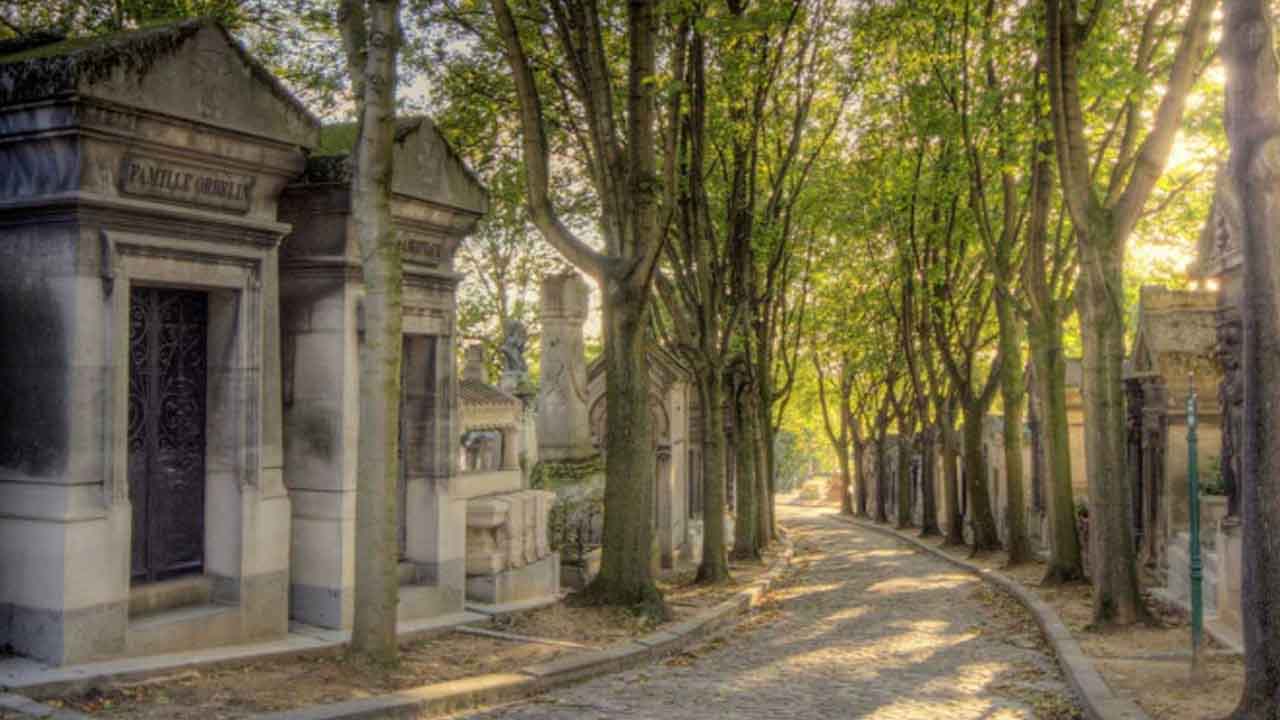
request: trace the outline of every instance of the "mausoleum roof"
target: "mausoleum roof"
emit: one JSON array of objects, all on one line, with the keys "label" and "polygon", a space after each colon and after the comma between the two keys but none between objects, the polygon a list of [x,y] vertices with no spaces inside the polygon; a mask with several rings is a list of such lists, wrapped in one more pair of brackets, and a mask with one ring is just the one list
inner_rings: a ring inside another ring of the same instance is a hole
[{"label": "mausoleum roof", "polygon": [[[319,121],[274,75],[255,60],[219,23],[208,19],[193,19],[98,36],[67,38],[50,33],[0,43],[0,106],[65,96],[94,95],[125,105],[135,105],[255,134],[265,134],[305,146],[313,145]],[[281,118],[242,92],[228,72],[221,52],[213,59],[207,51],[228,49],[252,78],[279,104],[286,118]],[[202,93],[199,103],[173,95],[183,93]],[[180,68],[180,72],[156,73],[158,67]]]},{"label": "mausoleum roof", "polygon": [[461,405],[504,405],[517,406],[521,403],[518,398],[508,394],[497,388],[482,382],[464,379],[460,381],[459,390]]},{"label": "mausoleum roof", "polygon": [[[393,191],[401,195],[458,208],[480,214],[488,211],[488,191],[443,136],[430,118],[423,116],[398,118],[396,124],[393,181]],[[348,183],[351,179],[349,157],[355,144],[357,127],[355,123],[333,123],[321,127],[319,145],[308,162],[303,183]]]},{"label": "mausoleum roof", "polygon": [[1157,286],[1144,286],[1140,291],[1137,328],[1133,350],[1134,372],[1160,370],[1153,365],[1158,363],[1161,356],[1172,354],[1212,356],[1216,340],[1216,318],[1217,294],[1209,291],[1173,290]]}]

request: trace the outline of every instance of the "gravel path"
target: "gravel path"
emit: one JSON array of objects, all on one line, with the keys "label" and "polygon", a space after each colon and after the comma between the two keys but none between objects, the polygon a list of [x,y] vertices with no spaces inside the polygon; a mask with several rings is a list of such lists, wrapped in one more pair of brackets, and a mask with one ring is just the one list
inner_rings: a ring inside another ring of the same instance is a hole
[{"label": "gravel path", "polygon": [[729,717],[779,720],[848,718],[948,720],[954,718],[1072,718],[1078,715],[1054,661],[1042,643],[1031,617],[1016,602],[987,588],[975,578],[880,535],[844,523],[832,517],[830,508],[779,504],[779,516],[796,543],[795,569],[762,609],[725,636],[713,640],[689,654],[547,694],[533,700],[466,717],[518,720],[609,718],[697,719]]}]

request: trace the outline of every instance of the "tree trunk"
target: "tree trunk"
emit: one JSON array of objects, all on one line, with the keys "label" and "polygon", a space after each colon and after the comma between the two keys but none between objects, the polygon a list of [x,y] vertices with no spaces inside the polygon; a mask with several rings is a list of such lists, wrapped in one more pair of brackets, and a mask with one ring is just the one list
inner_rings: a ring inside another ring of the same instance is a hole
[{"label": "tree trunk", "polygon": [[851,493],[852,488],[850,466],[849,449],[846,445],[843,449],[837,449],[839,460],[840,484],[841,493],[840,514],[854,516],[854,508]]},{"label": "tree trunk", "polygon": [[955,444],[954,421],[948,413],[941,430],[942,436],[944,484],[944,500],[945,510],[948,516],[945,544],[955,546],[964,545],[963,524],[964,510],[960,506],[959,480],[957,467],[959,454]]},{"label": "tree trunk", "polygon": [[[400,242],[392,225],[391,192],[395,116],[396,66],[399,2],[371,4],[369,35],[376,41],[367,43],[364,76],[354,79],[353,86],[364,89],[359,104],[357,143],[353,151],[353,174],[348,231],[356,235],[363,258],[362,271],[364,295],[361,301],[364,322],[359,351],[360,387],[359,469],[356,505],[355,600],[351,643],[354,650],[386,664],[397,659],[396,625],[398,600],[397,486],[399,475],[399,416],[401,393],[402,318],[401,305],[402,271]],[[365,33],[363,11],[347,6],[349,31]]]},{"label": "tree trunk", "polygon": [[867,448],[867,441],[855,441],[854,462],[856,477],[856,516],[862,518],[869,517],[868,508],[869,496],[867,484],[868,480],[865,464],[866,460],[865,455]]},{"label": "tree trunk", "polygon": [[[760,521],[764,530],[759,536],[759,546],[764,549],[776,535],[774,499],[776,465],[774,442],[774,430],[771,417],[772,395],[771,391],[759,393],[753,404],[757,409],[755,415],[758,425],[757,436],[759,444],[759,457],[758,464],[761,488],[759,499]],[[770,381],[766,377],[758,381],[763,385]]]},{"label": "tree trunk", "polygon": [[773,530],[770,515],[770,498],[768,474],[771,454],[764,439],[772,432],[768,422],[759,419],[764,415],[754,409],[759,400],[755,398],[749,398],[748,405],[753,411],[750,417],[755,419],[753,436],[755,440],[756,460],[755,470],[756,482],[756,513],[755,517],[757,525],[756,540],[757,554],[765,548],[771,540]]},{"label": "tree trunk", "polygon": [[1242,525],[1242,626],[1245,651],[1245,683],[1240,702],[1231,717],[1243,720],[1270,720],[1280,715],[1280,579],[1280,528],[1276,523],[1276,508],[1280,506],[1280,416],[1280,328],[1277,324],[1280,300],[1276,284],[1280,274],[1280,219],[1275,215],[1280,196],[1280,178],[1275,159],[1280,156],[1280,100],[1277,96],[1278,73],[1269,3],[1256,0],[1227,0],[1222,47],[1227,64],[1227,125],[1230,144],[1230,175],[1244,211],[1242,324],[1243,328],[1244,431],[1240,494]]},{"label": "tree trunk", "polygon": [[922,440],[921,477],[921,496],[922,512],[921,537],[938,536],[942,534],[937,521],[938,516],[936,492],[936,427],[931,427],[923,431]]},{"label": "tree trunk", "polygon": [[606,475],[603,548],[601,570],[585,593],[594,600],[613,605],[635,606],[650,614],[662,615],[666,612],[652,574],[652,549],[655,535],[652,527],[655,463],[649,403],[649,340],[647,335],[648,305],[643,298],[633,296],[636,290],[607,276],[602,295],[606,343],[604,353],[606,372]]},{"label": "tree trunk", "polygon": [[1022,454],[1023,413],[1025,401],[1024,367],[1021,361],[1022,325],[1012,306],[1013,301],[1002,288],[996,288],[996,311],[998,320],[999,352],[1003,359],[1000,381],[1003,406],[1003,430],[1005,469],[1007,493],[1006,519],[1008,534],[1006,546],[1009,566],[1029,562],[1032,557],[1026,526],[1026,509],[1024,503],[1024,478]]},{"label": "tree trunk", "polygon": [[911,475],[910,448],[913,443],[905,437],[899,437],[897,445],[897,482],[896,486],[897,498],[896,527],[901,530],[912,526],[911,488]]},{"label": "tree trunk", "polygon": [[697,582],[717,583],[729,580],[725,532],[725,445],[722,384],[723,380],[723,369],[713,366],[700,373],[697,384],[702,410],[702,439],[703,531],[702,556],[697,575]]},{"label": "tree trunk", "polygon": [[875,523],[888,523],[887,508],[887,489],[888,475],[886,466],[887,458],[886,446],[887,442],[885,435],[881,434],[875,439],[876,466]]},{"label": "tree trunk", "polygon": [[1141,600],[1131,522],[1131,494],[1126,472],[1125,433],[1125,402],[1122,377],[1124,356],[1123,273],[1123,244],[1115,242],[1101,222],[1080,235],[1081,272],[1077,297],[1081,319],[1086,458],[1090,493],[1090,513],[1091,573],[1094,586],[1094,623],[1128,625],[1146,616]]},{"label": "tree trunk", "polygon": [[1065,379],[1066,365],[1062,343],[1061,320],[1051,312],[1037,319],[1033,312],[1033,319],[1029,326],[1029,343],[1036,382],[1034,389],[1040,413],[1041,451],[1043,455],[1045,503],[1049,519],[1049,559],[1043,583],[1056,584],[1084,580],[1081,551],[1077,530],[1073,492],[1068,420],[1065,397]]},{"label": "tree trunk", "polygon": [[736,493],[737,511],[734,526],[734,543],[732,557],[738,560],[757,560],[761,557],[758,550],[759,510],[757,468],[755,417],[748,403],[749,389],[736,388],[733,405],[735,416],[737,464],[736,473]]},{"label": "tree trunk", "polygon": [[968,494],[970,515],[968,519],[973,536],[973,549],[975,553],[1000,549],[1001,545],[991,504],[990,491],[983,454],[982,442],[983,422],[985,414],[982,402],[965,403],[962,410],[964,477]]}]

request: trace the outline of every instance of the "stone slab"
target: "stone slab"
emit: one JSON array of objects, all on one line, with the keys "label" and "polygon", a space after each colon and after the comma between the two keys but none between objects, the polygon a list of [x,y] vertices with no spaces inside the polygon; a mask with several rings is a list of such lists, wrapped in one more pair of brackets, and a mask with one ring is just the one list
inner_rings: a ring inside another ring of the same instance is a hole
[{"label": "stone slab", "polygon": [[[294,623],[285,639],[270,642],[219,647],[198,651],[122,659],[79,665],[52,667],[28,659],[15,657],[0,660],[0,690],[19,691],[31,697],[42,698],[87,690],[91,687],[122,680],[136,681],[153,675],[191,668],[200,668],[272,658],[280,658],[340,651],[350,639],[350,632],[324,629]],[[459,625],[488,622],[489,616],[468,612],[460,612],[446,616],[399,623],[398,634],[402,639],[410,640],[450,630]]]},{"label": "stone slab", "polygon": [[484,616],[498,616],[538,609],[552,605],[560,601],[566,595],[560,594],[547,596],[514,602],[498,604],[492,604],[473,602],[467,602],[466,611]]}]

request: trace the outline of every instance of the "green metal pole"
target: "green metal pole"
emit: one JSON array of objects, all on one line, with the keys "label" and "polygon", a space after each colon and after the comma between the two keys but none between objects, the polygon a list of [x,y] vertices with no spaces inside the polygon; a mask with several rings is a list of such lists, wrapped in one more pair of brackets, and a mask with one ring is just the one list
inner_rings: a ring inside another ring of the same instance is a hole
[{"label": "green metal pole", "polygon": [[1200,536],[1200,517],[1197,436],[1197,399],[1193,376],[1191,380],[1191,390],[1187,402],[1188,486],[1189,493],[1190,535],[1189,551],[1190,569],[1190,592],[1192,647],[1192,676],[1198,675],[1201,665],[1201,655],[1203,628],[1202,571]]}]

